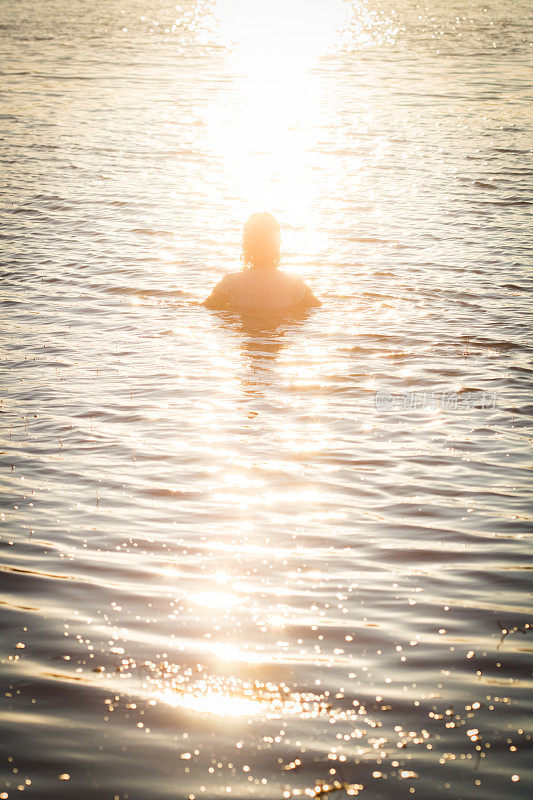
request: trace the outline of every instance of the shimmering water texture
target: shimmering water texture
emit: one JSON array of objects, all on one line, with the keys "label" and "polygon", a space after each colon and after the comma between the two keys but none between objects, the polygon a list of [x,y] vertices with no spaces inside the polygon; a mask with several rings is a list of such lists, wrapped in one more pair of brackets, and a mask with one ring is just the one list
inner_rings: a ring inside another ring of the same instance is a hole
[{"label": "shimmering water texture", "polygon": [[[2,70],[2,395],[0,587],[2,614],[0,798],[157,800],[358,796],[370,800],[528,800],[531,796],[531,524],[528,515],[531,421],[530,275],[527,271],[531,129],[528,114],[530,4],[525,2],[340,2],[189,2],[114,0],[3,1],[0,7]],[[304,276],[323,306],[291,318],[245,319],[199,305],[224,272],[238,269],[240,228],[250,211],[271,210],[283,224],[284,269]]]}]

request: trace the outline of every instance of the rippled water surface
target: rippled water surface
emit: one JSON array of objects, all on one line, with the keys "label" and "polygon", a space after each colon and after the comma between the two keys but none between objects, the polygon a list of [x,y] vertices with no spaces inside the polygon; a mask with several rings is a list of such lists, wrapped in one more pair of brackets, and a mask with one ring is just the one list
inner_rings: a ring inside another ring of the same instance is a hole
[{"label": "rippled water surface", "polygon": [[[5,0],[0,4],[2,72],[2,338],[0,599],[2,611],[0,798],[151,800],[241,798],[338,797],[502,800],[531,798],[531,528],[528,506],[532,404],[527,239],[530,205],[530,6],[523,0],[472,2],[279,2],[132,0]],[[245,320],[199,306],[216,280],[238,265],[240,228],[249,211],[271,209],[284,226],[284,268],[304,275],[324,304],[303,317]]]}]

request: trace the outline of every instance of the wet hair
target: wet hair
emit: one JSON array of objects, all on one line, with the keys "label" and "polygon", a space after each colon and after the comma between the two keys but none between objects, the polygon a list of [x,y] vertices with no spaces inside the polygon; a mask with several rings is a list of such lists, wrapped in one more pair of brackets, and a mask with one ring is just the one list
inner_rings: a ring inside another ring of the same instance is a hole
[{"label": "wet hair", "polygon": [[281,258],[281,235],[280,226],[274,216],[266,212],[252,214],[244,225],[242,236],[242,246],[243,260],[246,267],[263,269],[275,269],[279,266]]}]

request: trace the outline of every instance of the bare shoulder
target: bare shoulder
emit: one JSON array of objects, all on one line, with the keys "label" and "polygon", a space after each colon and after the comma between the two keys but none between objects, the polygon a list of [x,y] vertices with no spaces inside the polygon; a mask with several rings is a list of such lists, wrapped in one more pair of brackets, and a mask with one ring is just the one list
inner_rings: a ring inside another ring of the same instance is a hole
[{"label": "bare shoulder", "polygon": [[292,274],[289,276],[292,280],[295,291],[297,304],[305,307],[320,306],[321,302],[314,294],[312,290],[302,276]]},{"label": "bare shoulder", "polygon": [[212,290],[209,296],[202,304],[208,308],[219,309],[227,308],[230,298],[229,294],[230,290],[229,272],[220,279]]}]

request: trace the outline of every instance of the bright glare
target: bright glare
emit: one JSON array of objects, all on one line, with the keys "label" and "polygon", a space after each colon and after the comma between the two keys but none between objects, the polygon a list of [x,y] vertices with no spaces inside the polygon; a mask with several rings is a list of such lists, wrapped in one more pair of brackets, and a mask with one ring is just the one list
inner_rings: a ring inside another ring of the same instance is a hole
[{"label": "bright glare", "polygon": [[338,32],[347,22],[347,5],[339,0],[271,0],[267,3],[262,0],[218,0],[217,11],[222,39],[226,44],[235,48],[235,61],[247,74],[263,84],[285,80],[312,67],[333,42]]},{"label": "bright glare", "polygon": [[240,598],[236,595],[230,592],[224,591],[208,591],[206,592],[201,592],[194,596],[194,601],[199,605],[223,611],[228,608],[233,607],[239,603]]},{"label": "bright glare", "polygon": [[227,170],[236,178],[238,195],[246,200],[245,214],[258,208],[283,208],[294,224],[300,223],[299,215],[306,217],[315,182],[308,165],[302,159],[302,154],[309,151],[313,144],[309,139],[316,117],[320,105],[312,70],[319,65],[320,59],[334,43],[346,21],[349,5],[339,0],[296,0],[292,2],[253,0],[217,0],[213,10],[219,41],[225,45],[228,59],[236,77],[234,102],[213,103],[210,110],[209,135],[213,151],[222,154]]},{"label": "bright glare", "polygon": [[178,693],[170,689],[158,694],[161,700],[171,706],[184,708],[201,713],[208,713],[224,717],[246,716],[251,717],[256,716],[263,708],[264,704],[256,700],[209,691],[203,694],[189,693]]}]

